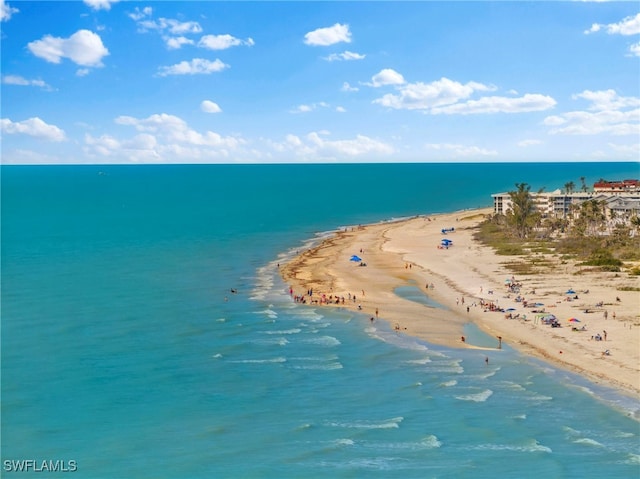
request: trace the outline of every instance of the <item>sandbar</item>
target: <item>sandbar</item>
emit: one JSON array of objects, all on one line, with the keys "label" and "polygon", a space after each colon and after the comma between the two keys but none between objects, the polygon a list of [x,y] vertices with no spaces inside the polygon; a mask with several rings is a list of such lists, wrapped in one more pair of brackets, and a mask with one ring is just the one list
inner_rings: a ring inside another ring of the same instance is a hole
[{"label": "sandbar", "polygon": [[[495,352],[505,345],[582,375],[593,382],[613,388],[640,399],[640,278],[626,273],[591,271],[553,253],[537,253],[536,259],[548,265],[544,271],[517,276],[508,269],[507,263],[517,261],[519,257],[497,255],[493,249],[480,243],[473,236],[477,226],[493,209],[484,208],[437,215],[423,215],[405,219],[344,228],[312,247],[302,252],[280,267],[281,275],[290,287],[291,296],[295,301],[316,307],[347,308],[367,316],[373,321],[387,321],[400,334],[408,334],[434,344],[458,348],[480,348],[465,337],[464,328],[469,322],[495,338]],[[421,303],[395,294],[399,287],[416,288],[429,302]],[[543,319],[550,314],[555,316],[560,327],[552,327]],[[449,247],[442,247],[442,238],[452,241]]]}]

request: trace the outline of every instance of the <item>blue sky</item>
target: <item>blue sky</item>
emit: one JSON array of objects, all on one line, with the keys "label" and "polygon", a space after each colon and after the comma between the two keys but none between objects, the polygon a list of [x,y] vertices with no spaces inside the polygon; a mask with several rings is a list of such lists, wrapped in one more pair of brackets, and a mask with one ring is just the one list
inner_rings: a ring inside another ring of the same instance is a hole
[{"label": "blue sky", "polygon": [[1,0],[1,98],[2,164],[386,162],[640,161],[640,8],[637,2],[417,2],[304,2],[118,1],[101,0],[36,2]]}]

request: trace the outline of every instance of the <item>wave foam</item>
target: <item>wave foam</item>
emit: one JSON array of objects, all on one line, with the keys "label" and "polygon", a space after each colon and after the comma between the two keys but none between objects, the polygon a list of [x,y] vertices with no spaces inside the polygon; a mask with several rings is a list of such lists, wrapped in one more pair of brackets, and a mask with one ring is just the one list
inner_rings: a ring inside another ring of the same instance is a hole
[{"label": "wave foam", "polygon": [[284,330],[268,331],[262,331],[263,334],[274,335],[281,335],[286,334],[284,335],[296,334],[301,332],[301,329],[297,328],[293,328],[293,329]]},{"label": "wave foam", "polygon": [[235,360],[229,361],[232,363],[259,364],[264,363],[283,363],[288,361],[285,357],[275,357],[277,358],[263,359],[251,359],[239,360]]},{"label": "wave foam", "polygon": [[321,364],[312,364],[314,363],[304,365],[296,366],[292,366],[293,369],[310,370],[331,370],[342,369],[343,365],[338,362],[331,362],[333,363]]},{"label": "wave foam", "polygon": [[441,387],[450,387],[454,386],[458,384],[457,380],[450,380],[440,384]]},{"label": "wave foam", "polygon": [[595,440],[588,438],[582,438],[572,441],[577,444],[583,444],[591,446],[600,447],[604,447],[602,444]]},{"label": "wave foam", "polygon": [[486,444],[473,447],[470,449],[483,450],[502,450],[524,452],[537,452],[552,453],[552,449],[539,443],[537,440],[533,439],[522,445],[496,444]]},{"label": "wave foam", "polygon": [[493,390],[488,389],[481,392],[474,394],[463,395],[459,396],[455,396],[456,399],[466,401],[480,402],[484,402],[493,394]]},{"label": "wave foam", "polygon": [[404,417],[396,417],[380,422],[376,422],[367,420],[350,422],[332,422],[328,423],[329,426],[336,427],[348,428],[367,429],[384,429],[399,428],[399,424],[403,421]]},{"label": "wave foam", "polygon": [[330,336],[321,336],[321,337],[306,339],[303,341],[305,342],[322,346],[329,347],[334,347],[340,345],[341,343],[337,338]]}]

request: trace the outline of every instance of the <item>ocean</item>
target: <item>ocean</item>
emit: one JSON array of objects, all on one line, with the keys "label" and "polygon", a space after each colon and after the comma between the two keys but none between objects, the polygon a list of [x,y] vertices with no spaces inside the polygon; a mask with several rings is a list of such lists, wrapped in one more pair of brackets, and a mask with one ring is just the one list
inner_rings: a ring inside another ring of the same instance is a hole
[{"label": "ocean", "polygon": [[[588,185],[599,179],[639,178],[638,163],[534,163],[530,164],[362,164],[155,166],[1,166],[1,335],[2,477],[20,477],[18,470],[47,470],[46,476],[94,478],[567,478],[631,478],[640,475],[640,402],[518,353],[507,345],[501,352],[482,352],[439,347],[392,331],[386,324],[348,311],[294,304],[278,272],[278,265],[340,227],[492,205],[491,194],[515,189],[515,182],[552,190],[584,177]],[[471,324],[466,335],[479,344],[490,339]]]}]

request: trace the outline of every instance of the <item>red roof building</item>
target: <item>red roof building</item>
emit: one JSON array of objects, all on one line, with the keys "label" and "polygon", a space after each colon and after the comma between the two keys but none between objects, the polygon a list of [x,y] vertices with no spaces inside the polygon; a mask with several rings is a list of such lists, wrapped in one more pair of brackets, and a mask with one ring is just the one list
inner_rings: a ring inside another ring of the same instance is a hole
[{"label": "red roof building", "polygon": [[621,193],[636,192],[640,191],[640,180],[634,179],[626,179],[628,180],[614,181],[610,181],[602,180],[594,183],[594,192]]}]

